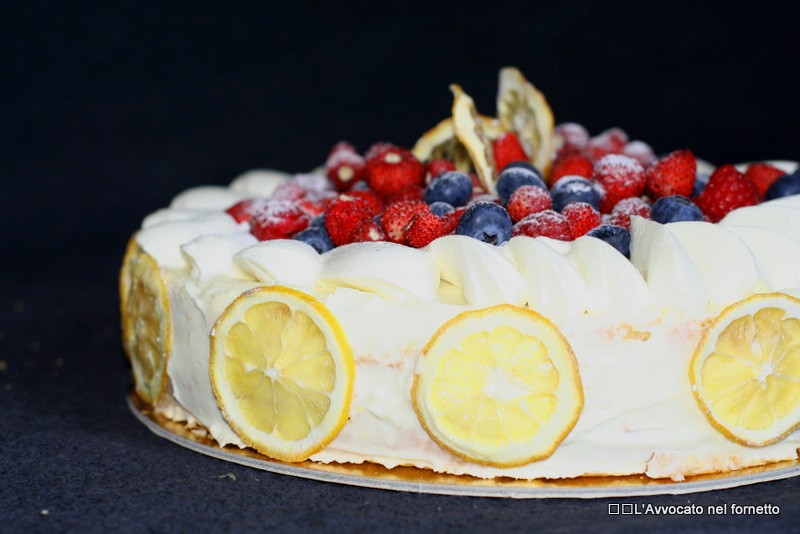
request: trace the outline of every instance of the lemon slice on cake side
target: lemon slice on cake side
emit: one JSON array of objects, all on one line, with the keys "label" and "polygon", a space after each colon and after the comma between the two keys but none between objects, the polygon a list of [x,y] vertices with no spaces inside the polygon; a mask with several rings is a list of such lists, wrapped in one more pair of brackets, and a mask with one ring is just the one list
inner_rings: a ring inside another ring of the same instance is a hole
[{"label": "lemon slice on cake side", "polygon": [[445,449],[460,457],[476,463],[500,467],[519,466],[550,456],[575,425],[583,408],[583,392],[576,359],[568,343],[554,325],[535,311],[511,305],[501,305],[473,311],[463,312],[443,325],[425,347],[412,388],[412,401],[419,420],[432,439]]},{"label": "lemon slice on cake side", "polygon": [[245,443],[267,456],[283,461],[294,462],[305,460],[333,440],[346,422],[352,397],[355,367],[351,348],[338,321],[324,305],[312,296],[287,287],[274,286],[255,288],[244,293],[229,305],[215,324],[211,336],[210,373],[212,388],[225,419]]},{"label": "lemon slice on cake side", "polygon": [[748,446],[764,446],[782,439],[800,426],[800,299],[781,293],[770,293],[753,295],[726,308],[710,325],[691,360],[690,379],[695,398],[712,425],[728,438]]}]

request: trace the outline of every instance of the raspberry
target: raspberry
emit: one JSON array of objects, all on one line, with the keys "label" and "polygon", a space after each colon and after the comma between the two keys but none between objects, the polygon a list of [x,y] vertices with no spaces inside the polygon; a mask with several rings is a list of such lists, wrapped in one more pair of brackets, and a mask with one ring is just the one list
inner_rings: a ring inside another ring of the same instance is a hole
[{"label": "raspberry", "polygon": [[446,172],[455,171],[456,169],[455,165],[450,161],[445,159],[434,159],[426,163],[426,183],[428,184],[433,180]]},{"label": "raspberry", "polygon": [[363,179],[365,167],[365,162],[364,158],[360,156],[352,145],[344,141],[335,144],[332,149],[325,164],[326,174],[338,191],[348,191],[354,184]]},{"label": "raspberry", "polygon": [[425,174],[424,166],[408,150],[394,147],[381,151],[366,160],[366,179],[372,189],[381,196],[389,196],[400,192],[413,185],[420,185],[424,182]]},{"label": "raspberry", "polygon": [[437,216],[429,211],[426,211],[415,214],[406,228],[405,233],[405,239],[407,244],[415,248],[420,248],[429,244],[433,240],[446,234],[445,229],[445,223]]},{"label": "raspberry", "polygon": [[493,146],[495,162],[495,168],[499,174],[509,163],[516,161],[528,161],[528,157],[523,148],[516,134],[509,132],[504,132],[497,137],[493,142]]},{"label": "raspberry", "polygon": [[362,221],[353,234],[353,242],[368,242],[385,241],[386,237],[385,233],[378,223],[371,219],[367,219]]},{"label": "raspberry", "polygon": [[441,217],[444,224],[444,234],[449,234],[453,233],[462,215],[466,209],[466,207],[459,207]]},{"label": "raspberry", "polygon": [[289,180],[282,183],[275,188],[270,198],[274,200],[280,200],[297,201],[307,196],[307,190],[294,180]]},{"label": "raspberry", "polygon": [[718,222],[729,212],[736,208],[753,205],[759,203],[759,194],[756,185],[731,165],[727,164],[717,168],[711,176],[705,188],[696,199],[696,203],[711,222]]},{"label": "raspberry", "polygon": [[632,216],[637,215],[650,220],[651,210],[651,205],[644,200],[638,197],[630,197],[619,201],[614,207],[609,215],[603,223],[620,226],[630,230],[631,220]]},{"label": "raspberry", "polygon": [[585,157],[579,154],[571,154],[559,161],[554,167],[550,177],[550,183],[554,183],[560,178],[564,176],[581,176],[585,178],[590,178],[594,167],[591,161]]},{"label": "raspberry", "polygon": [[567,122],[556,126],[555,131],[556,137],[561,140],[561,145],[556,154],[556,161],[560,161],[568,156],[581,153],[587,148],[589,141],[589,134],[585,127],[577,123],[571,122]]},{"label": "raspberry", "polygon": [[599,212],[593,208],[590,204],[582,202],[570,203],[563,209],[561,213],[568,221],[573,237],[577,238],[584,235],[594,228],[600,225],[601,221],[601,216]]},{"label": "raspberry", "polygon": [[646,169],[651,164],[657,159],[651,147],[645,142],[639,140],[635,140],[627,143],[623,148],[621,153],[636,160]]},{"label": "raspberry", "polygon": [[744,175],[754,183],[758,190],[760,198],[763,198],[769,188],[777,179],[786,174],[785,172],[766,163],[760,162],[750,164]]},{"label": "raspberry", "polygon": [[569,221],[561,214],[552,210],[546,210],[531,215],[513,225],[511,235],[516,236],[522,235],[532,237],[545,237],[565,241],[571,241],[573,237]]},{"label": "raspberry", "polygon": [[507,209],[511,217],[512,221],[517,222],[531,214],[547,210],[552,209],[552,201],[549,193],[537,186],[529,185],[523,185],[514,191],[511,195],[507,205]]},{"label": "raspberry", "polygon": [[261,198],[251,198],[238,202],[226,210],[229,215],[235,219],[237,223],[246,222],[250,220],[253,214],[266,208],[266,206],[269,200]]},{"label": "raspberry", "polygon": [[429,210],[427,204],[422,201],[412,200],[407,200],[389,204],[381,217],[381,224],[388,239],[393,242],[403,244],[405,240],[405,229],[415,214]]},{"label": "raspberry", "polygon": [[590,139],[586,151],[589,158],[593,161],[597,162],[605,156],[611,154],[620,154],[625,146],[628,142],[628,135],[622,130],[616,127],[607,130]]},{"label": "raspberry", "polygon": [[594,165],[593,180],[601,190],[600,212],[609,213],[616,203],[625,198],[640,196],[644,190],[645,184],[645,173],[641,165],[635,160],[626,156],[611,154],[605,156]]},{"label": "raspberry", "polygon": [[251,234],[261,241],[275,239],[287,238],[305,229],[310,221],[309,215],[298,206],[291,201],[285,200],[271,200],[264,205],[262,209],[254,213],[249,221]]},{"label": "raspberry", "polygon": [[657,161],[646,170],[646,190],[655,199],[667,196],[678,195],[689,197],[692,193],[696,176],[696,158],[692,152],[686,149],[674,151]]},{"label": "raspberry", "polygon": [[358,197],[347,194],[343,194],[336,200],[331,205],[325,215],[325,227],[334,245],[339,246],[353,242],[356,232],[363,222],[372,219],[372,211],[369,203],[365,200]]}]

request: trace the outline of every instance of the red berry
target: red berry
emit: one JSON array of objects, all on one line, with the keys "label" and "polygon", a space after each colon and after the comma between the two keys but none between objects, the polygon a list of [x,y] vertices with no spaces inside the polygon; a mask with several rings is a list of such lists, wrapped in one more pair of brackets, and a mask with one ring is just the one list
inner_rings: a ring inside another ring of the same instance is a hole
[{"label": "red berry", "polygon": [[549,193],[540,187],[529,185],[524,185],[515,190],[510,197],[507,206],[507,211],[511,217],[512,221],[516,222],[534,213],[540,212],[545,210],[552,209],[552,201]]},{"label": "red berry", "polygon": [[423,200],[424,194],[424,189],[418,185],[412,185],[395,194],[387,196],[384,199],[386,205],[407,200]]},{"label": "red berry", "polygon": [[745,176],[753,182],[759,191],[759,196],[763,198],[770,186],[780,177],[787,173],[769,164],[761,162],[757,162],[750,165],[745,172]]},{"label": "red berry", "polygon": [[453,233],[462,215],[466,209],[466,205],[461,207],[455,208],[455,210],[441,217],[445,227],[444,230],[444,234],[449,234]]},{"label": "red berry", "polygon": [[562,214],[568,221],[573,237],[577,238],[586,234],[587,232],[601,224],[601,214],[589,204],[584,202],[575,202],[569,204],[562,209]]},{"label": "red berry", "polygon": [[307,196],[308,191],[294,180],[289,180],[282,183],[275,188],[270,198],[274,200],[282,200],[297,201]]},{"label": "red berry", "polygon": [[384,241],[386,240],[386,236],[382,228],[373,219],[366,219],[360,223],[360,224],[353,234],[353,242],[369,242]]},{"label": "red berry", "polygon": [[601,194],[600,212],[609,213],[616,203],[625,198],[639,196],[644,192],[645,183],[645,173],[641,165],[635,160],[626,156],[614,154],[608,154],[595,164],[592,178],[599,187]]},{"label": "red berry", "polygon": [[254,213],[249,221],[251,234],[261,241],[275,239],[287,238],[307,227],[310,220],[309,215],[296,204],[288,200],[270,200],[262,209]]},{"label": "red berry", "polygon": [[356,196],[352,196],[347,194],[343,194],[336,200],[331,205],[325,215],[325,227],[334,245],[339,246],[353,242],[356,232],[363,222],[372,219],[372,210],[368,202]]},{"label": "red berry", "polygon": [[581,176],[587,179],[591,177],[594,167],[591,161],[587,158],[579,154],[571,154],[559,161],[554,167],[550,177],[550,183],[554,183],[560,178],[564,176]]},{"label": "red berry", "polygon": [[628,142],[628,135],[622,130],[616,127],[607,130],[590,139],[586,151],[587,155],[591,160],[596,162],[605,156],[611,154],[621,154],[624,147]]},{"label": "red berry", "polygon": [[493,147],[495,162],[495,168],[499,174],[509,163],[517,161],[530,161],[522,146],[517,135],[511,132],[504,132],[497,137],[493,142]]},{"label": "red berry", "polygon": [[403,244],[405,240],[405,229],[415,214],[429,210],[428,206],[424,201],[411,200],[407,200],[389,204],[381,217],[381,224],[385,232],[388,239],[393,242]]},{"label": "red berry", "polygon": [[346,196],[349,197],[354,197],[365,202],[372,216],[380,214],[383,210],[384,205],[382,201],[374,192],[367,190],[353,190],[339,196],[341,198]]},{"label": "red berry", "polygon": [[427,162],[426,167],[427,174],[426,175],[426,183],[428,183],[446,172],[455,171],[456,169],[455,165],[451,161],[444,159],[434,159]]},{"label": "red berry", "polygon": [[304,199],[300,200],[298,205],[312,218],[325,212],[333,201],[333,198],[322,198],[324,199],[316,200]]},{"label": "red berry", "polygon": [[568,122],[557,125],[555,129],[555,136],[560,140],[561,144],[557,151],[556,160],[559,161],[571,155],[582,153],[587,147],[589,142],[589,134],[585,127],[577,123],[572,122]]},{"label": "red berry", "polygon": [[413,185],[420,185],[424,182],[425,172],[424,166],[416,159],[409,150],[393,147],[381,151],[366,160],[366,179],[372,189],[377,193],[385,197],[396,194]]},{"label": "red berry", "polygon": [[365,167],[365,162],[364,158],[360,156],[352,145],[343,141],[336,144],[332,149],[325,164],[326,174],[338,191],[348,191],[354,184],[363,179]]},{"label": "red berry", "polygon": [[619,201],[614,207],[605,224],[611,224],[621,226],[629,230],[631,227],[631,217],[635,215],[642,217],[646,219],[650,219],[651,207],[649,203],[639,197],[631,197]]},{"label": "red berry", "polygon": [[565,241],[573,240],[573,236],[569,222],[563,215],[552,210],[546,210],[541,212],[533,214],[518,222],[512,226],[512,236],[522,235],[532,237],[545,237]]},{"label": "red berry", "polygon": [[731,165],[727,164],[717,168],[711,176],[705,188],[697,197],[695,202],[711,222],[718,222],[729,212],[736,208],[753,205],[759,203],[759,194],[756,185]]},{"label": "red berry", "polygon": [[689,197],[692,193],[696,176],[696,158],[691,151],[683,149],[674,151],[657,161],[646,170],[646,188],[649,195],[656,199],[667,196],[678,195]]},{"label": "red berry", "polygon": [[237,223],[246,222],[250,220],[253,214],[264,209],[269,201],[269,200],[261,198],[251,198],[238,202],[226,210],[229,215],[235,219]]},{"label": "red berry", "polygon": [[445,224],[440,218],[430,211],[424,211],[414,215],[407,227],[405,233],[406,244],[415,248],[420,248],[425,246],[435,239],[446,234],[445,229]]},{"label": "red berry", "polygon": [[651,164],[657,159],[651,147],[645,142],[639,140],[635,140],[627,143],[623,148],[621,153],[636,160],[646,169]]},{"label": "red berry", "polygon": [[365,160],[368,160],[393,149],[397,148],[396,146],[390,143],[383,142],[379,142],[372,145],[364,155]]}]

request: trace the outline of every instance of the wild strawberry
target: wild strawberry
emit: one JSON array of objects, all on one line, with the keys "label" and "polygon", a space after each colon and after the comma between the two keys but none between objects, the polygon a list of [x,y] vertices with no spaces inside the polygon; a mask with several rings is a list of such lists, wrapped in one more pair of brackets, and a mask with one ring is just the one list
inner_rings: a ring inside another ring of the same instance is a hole
[{"label": "wild strawberry", "polygon": [[404,243],[405,239],[405,229],[415,214],[429,210],[428,205],[424,201],[406,200],[389,204],[381,217],[381,224],[389,240],[396,243]]},{"label": "wild strawberry", "polygon": [[769,164],[761,162],[757,162],[750,165],[745,172],[745,176],[751,180],[758,189],[760,198],[763,198],[769,188],[777,179],[786,174],[785,172]]},{"label": "wild strawberry", "polygon": [[656,157],[651,146],[641,140],[634,140],[627,143],[623,148],[621,153],[638,161],[645,169],[655,161]]},{"label": "wild strawberry", "polygon": [[409,150],[393,147],[380,152],[366,160],[366,179],[372,189],[380,195],[387,197],[400,192],[413,185],[420,185],[424,182],[425,172],[424,166],[417,160]]},{"label": "wild strawberry", "polygon": [[384,205],[380,198],[373,192],[368,190],[353,190],[339,196],[355,197],[365,202],[372,216],[376,216],[382,212]]},{"label": "wild strawberry", "polygon": [[609,213],[616,203],[625,198],[639,196],[643,193],[645,185],[645,176],[643,167],[635,160],[626,156],[614,154],[608,154],[595,164],[592,179],[601,192],[600,212]]},{"label": "wild strawberry", "polygon": [[621,226],[629,230],[631,225],[630,221],[632,216],[636,215],[650,220],[651,208],[649,203],[639,197],[631,197],[623,199],[616,204],[609,215],[603,223],[608,224]]},{"label": "wild strawberry", "polygon": [[569,222],[563,215],[552,210],[546,210],[528,216],[512,226],[511,236],[517,236],[522,235],[532,237],[547,237],[558,240],[569,241],[573,239],[573,236]]},{"label": "wild strawberry", "polygon": [[371,219],[367,219],[362,221],[353,234],[353,242],[368,242],[385,241],[386,237],[385,233],[378,223]]},{"label": "wild strawberry", "polygon": [[238,202],[226,210],[229,215],[235,219],[237,223],[246,222],[250,220],[253,214],[264,209],[269,201],[269,200],[261,198],[251,198]]},{"label": "wild strawberry", "polygon": [[593,208],[590,204],[582,202],[570,203],[563,209],[561,213],[568,221],[573,237],[577,238],[584,235],[594,228],[600,225],[601,221],[601,216],[599,212]]},{"label": "wild strawberry", "polygon": [[280,200],[297,201],[307,196],[307,190],[295,180],[288,180],[277,186],[272,193],[270,199],[275,200]]},{"label": "wild strawberry", "polygon": [[364,155],[364,159],[368,160],[387,152],[398,147],[390,143],[383,142],[379,142],[372,145]]},{"label": "wild strawberry", "polygon": [[251,234],[261,241],[275,239],[287,238],[303,230],[308,226],[310,219],[309,215],[293,202],[286,200],[270,200],[262,209],[254,213],[249,221]]},{"label": "wild strawberry", "polygon": [[326,174],[338,191],[348,191],[354,184],[363,179],[365,167],[365,162],[364,158],[360,156],[352,145],[343,141],[336,144],[332,149],[325,164]]},{"label": "wild strawberry", "polygon": [[656,199],[667,196],[678,195],[689,197],[692,193],[696,175],[696,158],[691,151],[683,149],[674,151],[657,161],[646,170],[646,189],[649,195]]},{"label": "wild strawberry", "polygon": [[397,193],[390,195],[384,197],[384,204],[388,205],[397,202],[409,200],[423,200],[424,194],[424,189],[418,185],[412,185],[404,189]]},{"label": "wild strawberry", "polygon": [[552,209],[552,201],[549,192],[537,186],[529,185],[523,185],[514,191],[511,195],[506,207],[511,217],[512,221],[516,222],[534,213],[540,212],[545,210]]},{"label": "wild strawberry", "polygon": [[311,200],[306,198],[299,201],[298,205],[312,218],[325,212],[334,199]]},{"label": "wild strawberry", "polygon": [[589,159],[579,154],[571,154],[559,161],[554,167],[551,173],[550,179],[550,183],[554,183],[560,178],[564,176],[581,176],[585,178],[590,178],[592,174],[594,166]]},{"label": "wild strawberry", "polygon": [[353,242],[355,233],[364,221],[371,220],[373,216],[371,207],[367,201],[356,196],[344,194],[335,200],[331,205],[325,215],[324,225],[334,245],[339,246]]},{"label": "wild strawberry", "polygon": [[597,162],[605,156],[611,154],[621,154],[624,147],[628,142],[628,136],[624,131],[619,128],[614,127],[605,131],[590,139],[586,151],[587,155],[592,161]]},{"label": "wild strawberry", "polygon": [[711,222],[718,222],[729,212],[736,208],[753,205],[759,203],[759,195],[757,187],[743,174],[737,171],[732,165],[728,164],[717,168],[711,176],[705,188],[694,201]]},{"label": "wild strawberry", "polygon": [[497,137],[493,142],[493,146],[495,162],[495,168],[499,174],[509,163],[516,161],[528,161],[528,157],[523,148],[516,134],[509,132],[504,132]]},{"label": "wild strawberry", "polygon": [[456,169],[455,165],[450,161],[445,159],[434,159],[427,162],[426,167],[427,174],[426,175],[426,184],[429,184],[433,180],[446,172],[455,171]]},{"label": "wild strawberry", "polygon": [[557,125],[555,129],[556,138],[560,140],[560,144],[556,156],[556,161],[560,161],[568,156],[581,153],[587,148],[590,137],[588,132],[585,127],[577,123],[572,122],[568,122]]},{"label": "wild strawberry", "polygon": [[405,240],[408,245],[415,248],[420,248],[425,246],[435,239],[446,234],[445,229],[445,223],[437,216],[429,211],[424,211],[414,215],[410,222],[407,226],[405,232]]},{"label": "wild strawberry", "polygon": [[466,209],[466,206],[456,208],[452,211],[442,216],[441,218],[444,224],[444,234],[449,234],[453,233],[455,229],[458,224],[459,219]]}]

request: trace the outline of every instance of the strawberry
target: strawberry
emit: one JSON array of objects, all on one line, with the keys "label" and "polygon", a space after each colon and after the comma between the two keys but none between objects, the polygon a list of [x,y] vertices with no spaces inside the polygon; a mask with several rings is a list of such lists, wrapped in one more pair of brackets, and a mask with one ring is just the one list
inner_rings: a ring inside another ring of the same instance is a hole
[{"label": "strawberry", "polygon": [[554,183],[560,178],[564,176],[581,176],[585,178],[590,178],[592,174],[594,166],[588,158],[576,153],[566,156],[556,164],[551,173],[550,179],[550,183]]},{"label": "strawberry", "polygon": [[307,190],[294,180],[289,180],[278,185],[272,193],[270,199],[281,200],[296,201],[306,197],[308,193]]},{"label": "strawberry", "polygon": [[326,174],[335,187],[339,191],[348,191],[354,184],[363,179],[365,167],[365,162],[364,158],[360,156],[352,145],[344,141],[335,144],[332,149],[325,164]]},{"label": "strawberry", "polygon": [[511,132],[503,132],[492,142],[493,146],[495,162],[495,168],[499,174],[509,163],[516,161],[528,161],[529,159],[524,150],[516,134]]},{"label": "strawberry", "polygon": [[423,200],[424,194],[424,189],[418,185],[413,185],[404,189],[399,192],[385,197],[384,202],[386,205],[407,200]]},{"label": "strawberry", "polygon": [[568,122],[557,125],[554,132],[561,144],[557,151],[556,158],[557,162],[562,160],[571,155],[580,154],[587,148],[589,141],[589,134],[585,127],[577,123],[572,122]]},{"label": "strawberry", "polygon": [[408,245],[415,248],[420,248],[425,246],[435,239],[446,234],[445,228],[445,224],[440,217],[429,211],[424,211],[415,214],[405,229],[405,240]]},{"label": "strawberry", "polygon": [[353,190],[339,196],[340,198],[345,196],[357,198],[365,202],[372,216],[376,216],[382,212],[384,205],[381,199],[373,192],[369,190]]},{"label": "strawberry", "polygon": [[616,203],[625,198],[640,196],[645,188],[645,173],[641,165],[635,160],[626,156],[614,154],[609,154],[600,159],[595,165],[592,178],[600,190],[601,194],[600,212],[609,213]]},{"label": "strawberry", "polygon": [[656,159],[653,149],[646,143],[639,140],[634,140],[627,143],[623,148],[621,153],[636,160],[645,168],[651,165]]},{"label": "strawberry", "polygon": [[378,156],[398,147],[390,143],[383,142],[379,142],[372,145],[364,155],[364,159],[368,160]]},{"label": "strawberry", "polygon": [[689,197],[692,193],[696,175],[696,158],[691,151],[683,149],[671,152],[650,166],[646,172],[646,189],[649,195],[656,199],[667,196],[678,195]]},{"label": "strawberry", "polygon": [[450,161],[445,159],[433,159],[426,163],[426,184],[429,184],[433,180],[446,172],[455,171],[456,169],[455,165]]},{"label": "strawberry", "polygon": [[573,239],[573,236],[569,221],[561,214],[552,210],[546,210],[544,211],[532,214],[513,225],[512,230],[512,236],[547,237],[558,240],[569,241]]},{"label": "strawberry", "polygon": [[299,206],[312,218],[325,212],[334,199],[332,198],[326,198],[318,200],[311,200],[306,198],[299,201]]},{"label": "strawberry", "polygon": [[705,189],[697,197],[695,202],[711,222],[718,222],[729,212],[736,208],[753,205],[759,203],[759,194],[757,186],[743,174],[738,171],[729,163],[716,169],[710,177]]},{"label": "strawberry", "polygon": [[253,214],[266,208],[266,206],[269,200],[261,198],[251,198],[238,202],[226,210],[229,215],[235,219],[237,223],[247,222],[252,218]]},{"label": "strawberry", "polygon": [[631,197],[619,201],[614,207],[611,212],[603,223],[620,226],[630,230],[631,226],[631,217],[637,215],[650,220],[651,208],[649,203],[639,197]]},{"label": "strawberry", "polygon": [[506,207],[511,217],[512,221],[516,222],[534,213],[540,212],[545,210],[552,209],[552,201],[549,193],[545,190],[537,186],[529,185],[523,185],[514,191],[510,197]]},{"label": "strawberry", "polygon": [[600,225],[601,221],[601,214],[589,204],[584,202],[569,203],[561,212],[568,221],[573,237],[577,238],[584,235],[592,229]]},{"label": "strawberry", "polygon": [[356,232],[363,222],[373,219],[372,209],[368,201],[348,194],[344,194],[332,203],[325,215],[325,227],[334,245],[339,246],[353,242]]},{"label": "strawberry", "polygon": [[761,162],[757,162],[750,165],[745,172],[745,176],[751,180],[756,186],[759,192],[760,199],[764,197],[767,190],[777,179],[786,174],[785,172],[769,164]]},{"label": "strawberry", "polygon": [[356,229],[353,235],[353,242],[368,242],[385,241],[386,237],[385,233],[378,223],[377,223],[372,219],[364,219]]},{"label": "strawberry", "polygon": [[445,234],[449,234],[453,233],[457,225],[459,220],[466,209],[466,205],[462,207],[459,207],[441,217],[445,227],[444,232]]},{"label": "strawberry", "polygon": [[254,213],[249,221],[251,234],[261,241],[275,239],[288,238],[306,228],[310,220],[309,215],[293,202],[288,200],[271,200],[264,205],[262,209]]},{"label": "strawberry", "polygon": [[388,239],[393,242],[403,244],[405,240],[405,229],[415,214],[429,210],[428,206],[424,201],[410,200],[406,200],[389,204],[381,217],[381,224]]},{"label": "strawberry", "polygon": [[624,147],[628,142],[628,135],[622,130],[616,127],[607,130],[590,139],[585,152],[592,161],[597,162],[605,156],[611,154],[621,154]]},{"label": "strawberry", "polygon": [[386,197],[396,194],[413,185],[422,185],[425,177],[425,168],[413,155],[409,150],[393,147],[379,150],[366,160],[366,179],[372,189],[380,195]]}]

